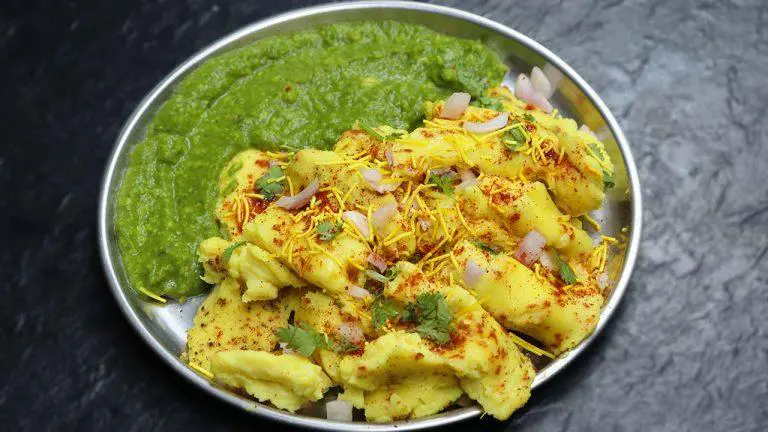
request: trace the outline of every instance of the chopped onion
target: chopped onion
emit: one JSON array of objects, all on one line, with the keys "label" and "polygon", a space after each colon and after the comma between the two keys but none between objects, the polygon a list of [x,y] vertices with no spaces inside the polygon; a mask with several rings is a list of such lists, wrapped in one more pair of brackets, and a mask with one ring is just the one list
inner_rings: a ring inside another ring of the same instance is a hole
[{"label": "chopped onion", "polygon": [[357,325],[353,323],[347,322],[342,322],[338,327],[339,334],[351,342],[356,343],[360,342],[364,340],[364,335],[362,329]]},{"label": "chopped onion", "polygon": [[385,260],[380,256],[374,253],[370,253],[367,258],[367,261],[376,267],[380,272],[384,272],[387,268],[387,264]]},{"label": "chopped onion", "polygon": [[585,124],[582,124],[580,128],[578,129],[581,131],[589,133],[591,136],[597,139],[597,135]]},{"label": "chopped onion", "polygon": [[393,152],[391,148],[387,148],[389,149],[385,150],[385,156],[388,163],[390,167],[393,167],[395,165],[394,161],[394,157]]},{"label": "chopped onion", "polygon": [[492,119],[484,122],[464,122],[464,127],[467,131],[475,133],[487,133],[495,131],[500,129],[506,126],[508,119],[509,113],[503,112],[498,115]]},{"label": "chopped onion", "polygon": [[397,203],[389,203],[379,208],[373,212],[372,217],[372,224],[378,234],[382,235],[386,235],[383,231],[392,218],[397,212]]},{"label": "chopped onion", "polygon": [[279,345],[284,355],[292,355],[297,353],[292,349],[287,347],[287,343],[283,342],[280,342]]},{"label": "chopped onion", "polygon": [[426,232],[431,226],[432,225],[430,220],[428,219],[419,219],[418,223],[422,230]]},{"label": "chopped onion", "polygon": [[557,265],[551,253],[545,250],[540,254],[539,261],[543,267],[549,270],[553,271],[557,271]]},{"label": "chopped onion", "polygon": [[360,299],[365,298],[371,295],[371,293],[367,290],[361,287],[355,285],[351,285],[348,290],[348,294],[353,297],[356,298]]},{"label": "chopped onion", "polygon": [[357,211],[346,211],[342,214],[342,218],[343,218],[353,224],[358,230],[364,238],[368,238],[370,235],[369,227],[367,217],[361,213]]},{"label": "chopped onion", "polygon": [[440,115],[441,118],[454,120],[461,117],[469,105],[471,98],[470,94],[462,92],[458,92],[452,94],[446,101]]},{"label": "chopped onion", "polygon": [[531,265],[535,262],[538,261],[546,244],[546,240],[537,230],[532,230],[528,232],[519,245],[515,253],[515,258],[522,263],[526,265]]},{"label": "chopped onion", "polygon": [[319,184],[317,179],[314,179],[309,185],[296,195],[283,197],[276,201],[276,205],[285,209],[290,210],[297,209],[302,207],[309,203],[311,198],[319,189]]},{"label": "chopped onion", "polygon": [[479,280],[482,276],[486,274],[486,271],[473,261],[469,259],[466,264],[465,270],[463,273],[463,278],[467,285],[470,287],[474,286]]},{"label": "chopped onion", "polygon": [[279,164],[279,161],[277,160],[270,160],[269,165],[269,167],[271,167],[275,166]]},{"label": "chopped onion", "polygon": [[552,86],[549,80],[542,70],[536,66],[532,69],[530,78],[532,86],[536,91],[538,93],[545,98],[548,99],[552,96],[553,92]]},{"label": "chopped onion", "polygon": [[342,400],[336,400],[330,401],[325,403],[326,409],[326,416],[328,420],[351,422],[353,418],[353,406],[350,402]]},{"label": "chopped onion", "polygon": [[597,276],[596,280],[599,288],[602,290],[606,288],[608,284],[608,276],[606,272],[604,272]]},{"label": "chopped onion", "polygon": [[546,98],[535,90],[528,77],[524,74],[520,74],[515,83],[514,93],[517,98],[522,100],[527,103],[531,104],[538,107],[549,114],[554,109]]},{"label": "chopped onion", "polygon": [[381,193],[389,192],[393,191],[399,187],[400,183],[380,183],[383,178],[381,174],[378,169],[372,168],[359,169],[361,174],[366,181],[376,192]]},{"label": "chopped onion", "polygon": [[436,175],[441,177],[446,176],[452,179],[456,177],[457,176],[456,172],[449,168],[440,168],[438,169],[430,170],[429,173],[430,174]]},{"label": "chopped onion", "polygon": [[467,169],[463,169],[458,172],[462,181],[459,185],[455,188],[460,191],[472,186],[474,186],[477,182],[477,178],[473,171]]}]

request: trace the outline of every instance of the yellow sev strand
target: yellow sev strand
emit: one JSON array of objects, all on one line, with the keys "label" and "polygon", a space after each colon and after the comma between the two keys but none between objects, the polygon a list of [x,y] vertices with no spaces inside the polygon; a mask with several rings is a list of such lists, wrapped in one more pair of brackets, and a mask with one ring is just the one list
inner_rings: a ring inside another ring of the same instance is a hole
[{"label": "yellow sev strand", "polygon": [[159,302],[164,304],[168,302],[167,301],[166,299],[148,290],[143,287],[139,287],[138,290],[139,291],[148,297]]},{"label": "yellow sev strand", "polygon": [[212,373],[201,366],[195,363],[189,362],[191,363],[188,363],[191,368],[204,376],[209,379],[214,379],[214,375]]},{"label": "yellow sev strand", "polygon": [[586,214],[582,216],[584,220],[588,223],[597,231],[601,231],[602,229],[600,224],[594,219],[588,215],[586,215]]},{"label": "yellow sev strand", "polygon": [[395,243],[404,238],[408,237],[413,236],[413,232],[409,231],[399,234],[387,241],[382,243],[382,246],[388,246]]},{"label": "yellow sev strand", "polygon": [[552,353],[537,347],[526,341],[517,335],[511,332],[507,333],[511,338],[515,344],[533,353],[541,356],[545,356],[553,360],[555,357]]},{"label": "yellow sev strand", "polygon": [[328,251],[315,243],[312,241],[308,242],[311,248],[317,250],[321,252],[336,263],[340,269],[344,269],[344,265],[332,254]]},{"label": "yellow sev strand", "polygon": [[372,243],[374,240],[374,231],[372,221],[372,204],[368,204],[370,205],[367,208],[367,219],[369,231],[369,237],[368,241]]},{"label": "yellow sev strand", "polygon": [[454,253],[450,251],[449,256],[451,261],[453,265],[457,271],[461,271],[460,265],[459,264],[455,257]]},{"label": "yellow sev strand", "polygon": [[289,187],[289,191],[291,197],[292,196],[294,195],[294,187],[292,181],[290,177],[286,177]]},{"label": "yellow sev strand", "polygon": [[367,270],[362,266],[351,259],[347,259],[348,263],[352,265],[354,267],[362,271],[363,271]]},{"label": "yellow sev strand", "polygon": [[458,217],[460,221],[463,225],[468,231],[468,232],[474,236],[475,234],[474,232],[467,222],[462,213],[458,202],[456,202],[455,207],[456,208]]}]

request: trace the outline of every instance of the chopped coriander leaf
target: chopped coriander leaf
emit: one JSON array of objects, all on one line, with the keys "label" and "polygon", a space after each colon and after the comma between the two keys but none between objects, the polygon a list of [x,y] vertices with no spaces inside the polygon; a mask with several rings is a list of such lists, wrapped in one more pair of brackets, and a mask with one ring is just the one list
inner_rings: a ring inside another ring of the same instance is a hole
[{"label": "chopped coriander leaf", "polygon": [[331,349],[332,345],[328,340],[324,334],[318,332],[306,325],[297,326],[289,324],[287,327],[281,328],[277,331],[277,336],[279,341],[285,343],[287,347],[295,350],[308,357],[312,355],[316,349]]},{"label": "chopped coriander leaf", "polygon": [[405,136],[405,133],[401,132],[393,132],[384,137],[384,141],[390,141],[392,140],[401,138]]},{"label": "chopped coriander leaf", "polygon": [[224,250],[222,254],[222,258],[225,263],[229,261],[234,250],[241,246],[245,245],[248,242],[244,241],[240,241],[230,245],[226,248]]},{"label": "chopped coriander leaf", "polygon": [[606,189],[614,188],[615,184],[614,179],[612,174],[604,170],[603,171],[603,182]]},{"label": "chopped coriander leaf", "polygon": [[452,314],[442,293],[423,293],[418,296],[416,302],[419,312],[419,324],[416,330],[421,336],[431,340],[439,344],[444,344],[450,341],[450,334],[453,329],[451,325]]},{"label": "chopped coriander leaf", "polygon": [[361,349],[361,347],[351,341],[347,338],[341,335],[340,339],[335,342],[332,348],[334,352],[341,353],[348,353],[357,351]]},{"label": "chopped coriander leaf", "polygon": [[535,119],[533,115],[529,113],[525,113],[523,117],[524,117],[524,119],[530,122],[535,122]]},{"label": "chopped coriander leaf", "polygon": [[380,141],[385,141],[385,139],[382,135],[377,132],[372,128],[361,122],[358,122],[358,126],[364,131],[376,139]]},{"label": "chopped coriander leaf", "polygon": [[282,182],[275,180],[284,176],[283,170],[278,166],[276,165],[269,168],[265,174],[256,181],[256,189],[268,200],[272,200],[278,195],[284,192],[284,187]]},{"label": "chopped coriander leaf", "polygon": [[333,223],[329,221],[323,221],[316,226],[316,230],[321,241],[327,241],[331,240],[337,236],[342,230],[342,223]]},{"label": "chopped coriander leaf", "polygon": [[390,281],[394,280],[397,275],[398,275],[400,271],[399,268],[393,267],[388,267],[383,274],[384,277],[389,281]]},{"label": "chopped coriander leaf", "polygon": [[560,270],[560,275],[563,281],[568,285],[570,285],[579,282],[573,270],[566,261],[562,260],[557,252],[553,250],[554,256]]},{"label": "chopped coriander leaf", "polygon": [[605,160],[604,159],[603,154],[599,147],[596,143],[589,143],[588,145],[591,150],[595,156],[597,158],[601,161]]},{"label": "chopped coriander leaf", "polygon": [[504,110],[503,104],[502,103],[503,99],[499,97],[493,97],[483,95],[485,96],[481,96],[474,101],[476,106],[484,108],[492,109],[500,112]]},{"label": "chopped coriander leaf", "polygon": [[400,321],[406,323],[418,323],[419,317],[420,312],[417,303],[408,303],[405,307],[400,314]]},{"label": "chopped coriander leaf", "polygon": [[502,251],[499,248],[483,242],[475,240],[476,241],[472,241],[472,245],[473,244],[480,249],[488,252],[493,255],[496,255]]},{"label": "chopped coriander leaf", "polygon": [[506,135],[504,141],[506,147],[510,150],[515,151],[519,151],[526,144],[527,140],[526,136],[519,126],[514,128],[509,130]]},{"label": "chopped coriander leaf", "polygon": [[436,174],[430,174],[428,183],[436,185],[441,191],[443,193],[449,196],[453,196],[454,191],[454,187],[452,183],[452,178],[446,175],[440,176]]},{"label": "chopped coriander leaf", "polygon": [[377,296],[371,304],[372,318],[372,325],[376,329],[385,325],[388,320],[397,316],[398,312],[396,303],[390,299],[386,299],[381,296]]}]

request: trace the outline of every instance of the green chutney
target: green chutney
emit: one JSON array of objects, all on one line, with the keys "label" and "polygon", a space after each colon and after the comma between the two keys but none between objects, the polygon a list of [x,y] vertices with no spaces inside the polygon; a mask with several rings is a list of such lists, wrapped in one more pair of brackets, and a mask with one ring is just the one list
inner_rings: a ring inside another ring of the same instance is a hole
[{"label": "green chutney", "polygon": [[424,116],[424,101],[442,99],[459,90],[477,96],[500,82],[507,68],[496,53],[480,42],[446,36],[416,25],[383,21],[336,24],[301,32],[265,39],[205,62],[181,82],[148,127],[145,139],[134,147],[119,190],[116,227],[123,262],[132,286],[175,298],[199,294],[205,287],[195,252],[199,241],[220,233],[214,216],[218,177],[224,163],[245,148],[274,149],[331,148],[341,134],[358,120],[367,124],[410,129],[418,126]]}]

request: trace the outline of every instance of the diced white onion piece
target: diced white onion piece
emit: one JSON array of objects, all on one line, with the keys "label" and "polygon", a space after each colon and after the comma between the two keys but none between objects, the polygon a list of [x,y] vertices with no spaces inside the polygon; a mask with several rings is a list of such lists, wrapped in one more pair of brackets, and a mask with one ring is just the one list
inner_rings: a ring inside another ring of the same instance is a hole
[{"label": "diced white onion piece", "polygon": [[370,253],[367,258],[367,261],[376,267],[380,272],[384,272],[387,268],[387,264],[385,260],[380,256],[374,253]]},{"label": "diced white onion piece", "polygon": [[319,184],[316,178],[309,183],[309,185],[296,195],[292,196],[285,196],[276,201],[276,205],[285,209],[290,210],[301,208],[310,202],[311,198],[319,189]]},{"label": "diced white onion piece", "polygon": [[287,347],[287,343],[283,342],[280,342],[279,345],[284,355],[292,355],[297,353],[292,349]]},{"label": "diced white onion piece", "polygon": [[389,203],[379,208],[373,212],[372,217],[372,224],[378,234],[382,235],[387,235],[383,231],[388,224],[392,218],[397,212],[397,203]]},{"label": "diced white onion piece", "polygon": [[509,113],[503,112],[498,115],[492,119],[484,122],[464,122],[464,128],[468,131],[474,133],[490,133],[505,127],[508,121]]},{"label": "diced white onion piece", "polygon": [[603,272],[597,276],[596,281],[598,285],[598,286],[601,290],[605,289],[608,285],[608,276],[606,272]]},{"label": "diced white onion piece", "polygon": [[470,94],[462,92],[454,93],[446,100],[440,115],[441,118],[455,120],[461,117],[469,105],[471,98]]},{"label": "diced white onion piece", "polygon": [[354,285],[352,285],[348,290],[349,295],[355,298],[362,299],[367,297],[371,295],[371,293],[367,290],[361,287]]},{"label": "diced white onion piece", "polygon": [[364,334],[361,328],[357,325],[353,323],[348,322],[344,322],[339,325],[338,330],[340,335],[351,342],[356,343],[360,342],[364,340]]},{"label": "diced white onion piece", "polygon": [[547,99],[551,97],[553,93],[553,89],[549,80],[542,70],[538,67],[534,66],[531,72],[530,80],[533,87],[540,95]]},{"label": "diced white onion piece", "polygon": [[467,169],[463,169],[458,172],[462,181],[459,185],[455,188],[460,191],[472,186],[474,186],[477,182],[477,178],[473,171]]},{"label": "diced white onion piece", "polygon": [[554,109],[546,98],[535,90],[529,78],[524,74],[520,74],[515,83],[514,93],[517,98],[522,100],[527,103],[534,105],[546,112],[549,113]]},{"label": "diced white onion piece", "polygon": [[441,177],[446,176],[452,179],[456,177],[457,176],[456,172],[449,168],[440,168],[438,169],[430,170],[429,173],[430,174],[436,175]]},{"label": "diced white onion piece", "polygon": [[381,174],[378,169],[372,168],[359,169],[361,174],[365,180],[376,192],[381,193],[389,192],[393,191],[399,187],[400,183],[380,183],[383,178]]},{"label": "diced white onion piece", "polygon": [[368,238],[370,235],[369,227],[367,217],[361,213],[357,211],[346,211],[342,214],[342,218],[343,218],[353,224],[358,230],[364,238]]},{"label": "diced white onion piece", "polygon": [[431,226],[432,225],[430,220],[428,219],[419,219],[418,223],[422,230],[426,232]]},{"label": "diced white onion piece", "polygon": [[589,134],[597,139],[597,135],[585,124],[582,124],[579,129],[581,131],[589,133]]},{"label": "diced white onion piece", "polygon": [[555,261],[553,256],[549,252],[545,250],[540,254],[539,261],[543,267],[549,270],[553,271],[557,271],[557,265]]},{"label": "diced white onion piece", "polygon": [[390,167],[394,166],[395,165],[394,161],[394,157],[393,152],[391,148],[387,148],[389,149],[385,150],[385,156],[388,163]]},{"label": "diced white onion piece", "polygon": [[463,407],[467,407],[476,405],[476,404],[468,395],[464,394],[460,397],[460,398],[456,400],[456,404]]},{"label": "diced white onion piece", "polygon": [[326,409],[326,416],[328,420],[351,422],[353,418],[353,407],[351,403],[347,401],[341,400],[330,401],[325,403]]},{"label": "diced white onion piece", "polygon": [[465,269],[463,273],[463,278],[466,284],[470,287],[474,286],[479,280],[482,276],[486,274],[486,270],[482,268],[476,263],[470,259],[467,261]]},{"label": "diced white onion piece", "polygon": [[537,261],[538,261],[546,244],[546,240],[537,230],[532,230],[528,232],[519,245],[515,253],[515,258],[522,263],[526,265],[531,265]]}]

